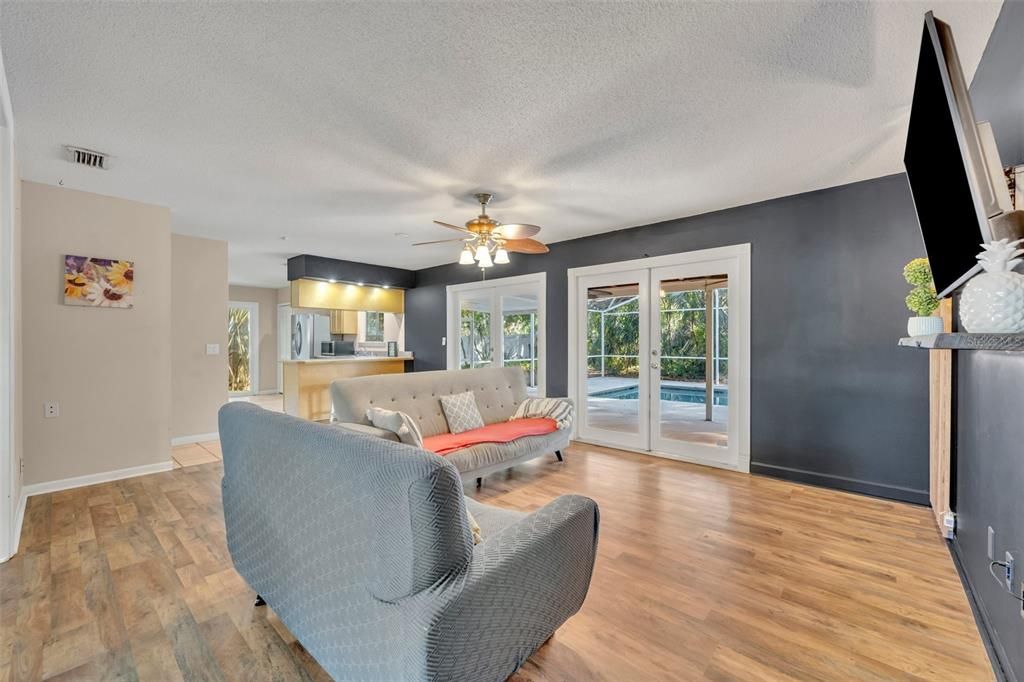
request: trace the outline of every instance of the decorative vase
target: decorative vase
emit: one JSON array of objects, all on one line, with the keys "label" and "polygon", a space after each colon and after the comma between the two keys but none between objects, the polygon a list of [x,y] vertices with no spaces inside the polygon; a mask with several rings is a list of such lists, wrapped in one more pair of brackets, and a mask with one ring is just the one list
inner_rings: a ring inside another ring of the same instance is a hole
[{"label": "decorative vase", "polygon": [[1013,268],[1023,261],[1018,258],[1024,251],[1016,248],[1023,240],[1010,241],[1006,238],[981,245],[986,250],[977,257],[985,271],[969,280],[961,295],[959,313],[961,324],[970,333],[1015,333],[1024,332],[1024,275],[1013,272]]},{"label": "decorative vase", "polygon": [[936,316],[917,316],[909,318],[907,328],[909,336],[917,336],[938,334],[943,332],[943,322],[941,318]]}]

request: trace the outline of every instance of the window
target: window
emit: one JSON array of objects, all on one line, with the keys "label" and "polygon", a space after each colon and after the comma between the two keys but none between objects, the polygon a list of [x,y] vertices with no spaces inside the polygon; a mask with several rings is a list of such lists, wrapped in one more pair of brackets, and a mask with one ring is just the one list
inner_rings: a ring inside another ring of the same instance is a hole
[{"label": "window", "polygon": [[546,292],[546,276],[542,273],[449,286],[447,290],[448,334],[447,368],[452,369],[467,369],[491,366],[521,368],[526,378],[527,390],[530,395],[544,395],[544,304]]},{"label": "window", "polygon": [[365,342],[384,342],[384,313],[380,312],[365,312]]}]

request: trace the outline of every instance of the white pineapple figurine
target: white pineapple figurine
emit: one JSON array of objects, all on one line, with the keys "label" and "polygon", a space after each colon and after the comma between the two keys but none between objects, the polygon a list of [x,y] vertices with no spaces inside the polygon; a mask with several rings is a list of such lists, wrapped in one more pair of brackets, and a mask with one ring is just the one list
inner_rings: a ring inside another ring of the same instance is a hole
[{"label": "white pineapple figurine", "polygon": [[1012,271],[1023,260],[1017,257],[1024,254],[1024,250],[1017,248],[1024,240],[999,239],[982,245],[983,251],[977,258],[984,271],[968,281],[961,295],[959,314],[962,325],[970,333],[1015,333],[1024,332],[1024,276]]}]

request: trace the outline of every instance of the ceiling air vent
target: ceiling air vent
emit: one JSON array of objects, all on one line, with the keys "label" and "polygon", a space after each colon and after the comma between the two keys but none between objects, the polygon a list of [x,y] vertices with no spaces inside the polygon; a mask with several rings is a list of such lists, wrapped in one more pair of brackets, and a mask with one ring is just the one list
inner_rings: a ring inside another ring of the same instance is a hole
[{"label": "ceiling air vent", "polygon": [[93,150],[67,145],[64,147],[68,160],[72,163],[102,170],[109,170],[111,157],[103,153]]}]

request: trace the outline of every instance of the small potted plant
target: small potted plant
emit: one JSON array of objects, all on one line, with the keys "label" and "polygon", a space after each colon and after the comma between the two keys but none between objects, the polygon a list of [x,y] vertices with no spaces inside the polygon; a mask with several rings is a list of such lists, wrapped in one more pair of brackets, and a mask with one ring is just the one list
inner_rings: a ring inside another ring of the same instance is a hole
[{"label": "small potted plant", "polygon": [[908,319],[908,335],[915,336],[943,333],[943,323],[941,318],[932,315],[939,305],[929,264],[926,258],[916,258],[908,263],[904,268],[903,273],[905,280],[913,287],[905,299],[908,309],[917,315]]}]

